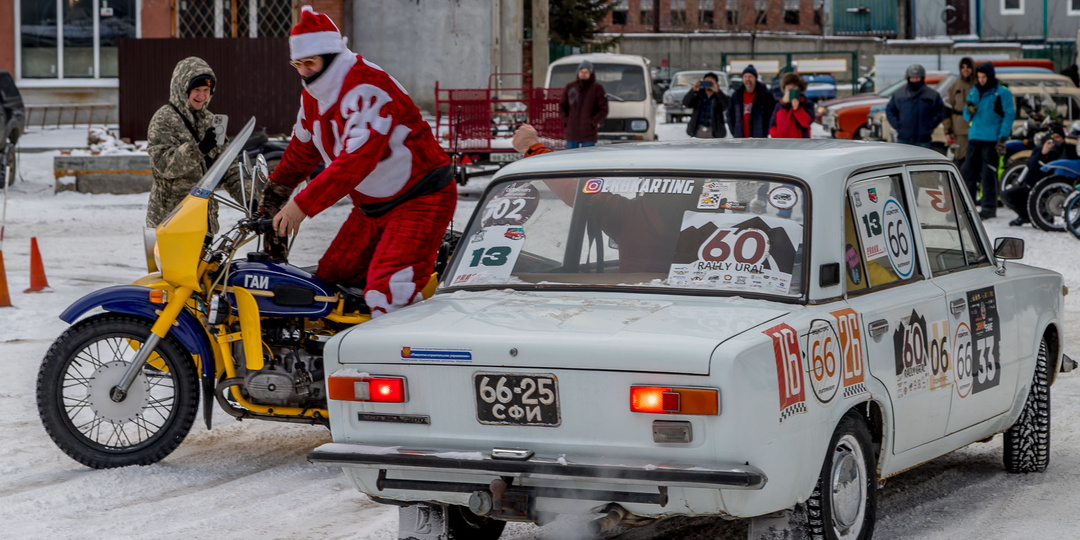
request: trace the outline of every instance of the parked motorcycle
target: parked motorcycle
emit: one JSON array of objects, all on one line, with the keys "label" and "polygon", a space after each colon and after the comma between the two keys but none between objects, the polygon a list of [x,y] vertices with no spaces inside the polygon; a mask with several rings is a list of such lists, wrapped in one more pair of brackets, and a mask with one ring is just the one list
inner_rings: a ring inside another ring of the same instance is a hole
[{"label": "parked motorcycle", "polygon": [[[37,378],[37,405],[44,427],[57,446],[75,460],[94,469],[152,464],[166,457],[181,443],[195,421],[201,391],[205,424],[210,430],[213,399],[234,418],[326,425],[328,417],[322,355],[324,344],[338,331],[371,319],[359,289],[329,286],[301,267],[270,261],[265,253],[255,251],[237,260],[238,250],[272,229],[271,220],[213,193],[253,131],[252,118],[186,198],[157,228],[148,249],[148,265],[153,273],[130,285],[109,287],[82,297],[61,314],[60,319],[72,324],[48,349]],[[209,198],[246,213],[232,228],[214,239],[206,233]],[[266,160],[260,155],[255,166],[243,165],[252,187],[267,177]],[[444,265],[452,246],[444,241],[439,260]],[[437,283],[435,274],[422,294],[429,296]],[[99,307],[105,312],[87,316]]]},{"label": "parked motorcycle", "polygon": [[1032,225],[1043,231],[1062,232],[1069,226],[1066,210],[1070,205],[1072,199],[1080,196],[1076,186],[1080,185],[1080,160],[1067,160],[1061,159],[1044,164],[1042,170],[1051,174],[1035,183],[1027,199],[1029,215]]}]

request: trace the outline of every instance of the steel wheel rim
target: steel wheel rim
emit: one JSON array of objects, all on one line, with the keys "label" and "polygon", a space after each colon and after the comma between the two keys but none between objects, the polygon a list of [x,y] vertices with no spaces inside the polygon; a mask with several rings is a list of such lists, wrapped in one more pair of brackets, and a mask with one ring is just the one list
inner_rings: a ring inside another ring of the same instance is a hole
[{"label": "steel wheel rim", "polygon": [[829,477],[829,495],[832,509],[831,516],[833,528],[839,538],[851,538],[857,536],[866,511],[866,487],[867,472],[862,447],[852,434],[845,434],[832,449],[832,466]]},{"label": "steel wheel rim", "polygon": [[1046,187],[1040,194],[1038,202],[1042,203],[1038,207],[1039,212],[1049,224],[1056,224],[1056,219],[1063,216],[1065,208],[1065,203],[1069,194],[1074,188],[1070,185],[1061,183],[1057,183]]},{"label": "steel wheel rim", "polygon": [[160,435],[175,412],[177,393],[176,383],[170,371],[158,369],[148,364],[137,374],[126,399],[120,403],[113,402],[108,396],[109,391],[120,379],[137,352],[131,345],[134,339],[123,336],[109,336],[87,342],[69,361],[63,372],[62,391],[58,397],[65,420],[75,434],[93,446],[106,451],[126,452],[146,446]]}]

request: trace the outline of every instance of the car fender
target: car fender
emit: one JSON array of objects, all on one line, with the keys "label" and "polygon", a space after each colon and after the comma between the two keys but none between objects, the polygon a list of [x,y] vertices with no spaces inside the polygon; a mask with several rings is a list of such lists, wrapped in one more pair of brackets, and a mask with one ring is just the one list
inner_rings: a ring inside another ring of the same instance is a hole
[{"label": "car fender", "polygon": [[[153,321],[158,317],[157,312],[164,306],[150,302],[148,288],[131,285],[122,285],[109,287],[95,291],[77,300],[60,314],[59,319],[71,324],[93,309],[100,307],[106,311],[137,316]],[[214,356],[204,328],[196,316],[185,309],[180,311],[179,316],[170,331],[192,355],[197,355],[203,360],[202,365],[204,375],[214,376]]]}]

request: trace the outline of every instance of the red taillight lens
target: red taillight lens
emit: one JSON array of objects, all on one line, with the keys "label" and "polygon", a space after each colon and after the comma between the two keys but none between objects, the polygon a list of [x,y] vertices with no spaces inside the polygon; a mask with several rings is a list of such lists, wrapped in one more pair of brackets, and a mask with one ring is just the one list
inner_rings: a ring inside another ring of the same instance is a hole
[{"label": "red taillight lens", "polygon": [[355,376],[333,374],[328,379],[328,396],[330,400],[368,402],[399,403],[406,402],[406,390],[405,379],[401,377]]},{"label": "red taillight lens", "polygon": [[661,414],[672,413],[698,415],[719,415],[719,393],[718,389],[632,386],[630,396],[630,408],[632,412]]}]

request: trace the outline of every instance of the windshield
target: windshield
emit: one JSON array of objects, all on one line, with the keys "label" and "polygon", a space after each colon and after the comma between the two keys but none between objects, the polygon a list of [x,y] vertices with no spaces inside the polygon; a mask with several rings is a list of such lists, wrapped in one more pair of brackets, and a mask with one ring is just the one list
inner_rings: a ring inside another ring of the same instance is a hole
[{"label": "windshield", "polygon": [[[645,75],[645,70],[640,66],[625,64],[613,64],[594,62],[596,80],[602,84],[607,94],[617,97],[623,101],[644,101],[646,97],[646,81],[650,79]],[[549,88],[563,88],[576,78],[578,69],[576,63],[569,63],[552,67]]]},{"label": "windshield", "polygon": [[672,83],[672,86],[692,86],[695,82],[703,79],[704,75],[708,73],[707,71],[696,71],[694,72],[681,72],[676,74]]},{"label": "windshield", "polygon": [[190,194],[199,197],[206,198],[215,190],[229,168],[243,148],[254,129],[255,120],[253,116],[219,156],[201,180],[192,189]]},{"label": "windshield", "polygon": [[790,182],[720,177],[715,178],[607,176],[500,182],[488,190],[457,249],[452,265],[444,278],[444,287],[497,288],[565,287],[673,289],[797,298],[802,295],[804,231],[806,200],[803,188]]}]

